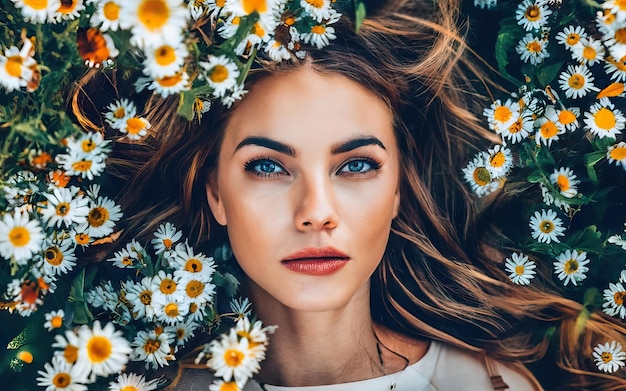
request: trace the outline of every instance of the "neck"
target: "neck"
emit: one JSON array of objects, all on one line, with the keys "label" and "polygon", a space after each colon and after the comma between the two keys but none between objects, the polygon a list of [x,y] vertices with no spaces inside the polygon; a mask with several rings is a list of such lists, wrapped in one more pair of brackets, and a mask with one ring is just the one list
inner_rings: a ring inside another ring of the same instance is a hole
[{"label": "neck", "polygon": [[313,312],[287,308],[258,287],[252,285],[250,294],[255,306],[255,310],[266,325],[278,325],[278,329],[272,336],[259,378],[261,382],[275,385],[290,386],[305,386],[333,384],[362,380],[383,375],[384,372],[370,314],[369,286],[365,285],[348,304],[340,308]]}]

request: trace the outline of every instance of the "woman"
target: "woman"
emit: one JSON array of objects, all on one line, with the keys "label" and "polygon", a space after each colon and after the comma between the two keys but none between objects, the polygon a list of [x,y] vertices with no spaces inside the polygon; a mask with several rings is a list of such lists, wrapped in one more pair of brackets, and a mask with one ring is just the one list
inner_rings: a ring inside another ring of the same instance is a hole
[{"label": "woman", "polygon": [[[472,114],[475,110],[469,74],[479,74],[466,58],[456,25],[457,3],[450,1],[402,1],[388,5],[365,21],[357,35],[348,19],[335,24],[337,39],[323,50],[308,48],[305,60],[271,64],[259,63],[247,80],[248,96],[229,109],[217,105],[197,125],[177,117],[172,100],[157,102],[150,109],[155,136],[146,150],[135,150],[136,161],[127,158],[128,151],[120,151],[118,174],[129,181],[121,199],[129,224],[125,233],[152,232],[163,219],[171,221],[203,242],[218,243],[227,236],[237,261],[247,276],[245,288],[261,320],[278,326],[259,375],[247,388],[273,390],[304,386],[304,390],[404,389],[408,390],[497,389],[529,390],[542,388],[521,362],[542,359],[554,333],[559,338],[561,356],[551,362],[555,383],[545,382],[550,389],[624,389],[624,379],[595,372],[590,352],[594,342],[608,338],[624,342],[624,329],[599,314],[592,315],[581,333],[575,326],[581,306],[537,285],[522,288],[509,284],[503,269],[503,245],[495,241],[458,174],[468,155],[492,140]],[[204,372],[184,371],[176,390],[207,389],[210,379]]]}]

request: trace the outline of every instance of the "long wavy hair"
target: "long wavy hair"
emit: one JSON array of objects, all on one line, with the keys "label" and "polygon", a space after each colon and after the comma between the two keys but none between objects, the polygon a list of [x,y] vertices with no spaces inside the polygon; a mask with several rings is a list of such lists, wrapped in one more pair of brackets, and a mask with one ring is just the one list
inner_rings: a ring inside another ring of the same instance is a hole
[{"label": "long wavy hair", "polygon": [[[375,321],[391,329],[412,337],[438,340],[507,362],[524,374],[530,372],[518,362],[540,362],[549,376],[540,379],[547,389],[626,390],[626,380],[616,375],[598,373],[592,359],[592,346],[613,339],[626,346],[624,327],[603,313],[592,313],[583,325],[579,321],[583,305],[565,298],[539,279],[526,287],[512,285],[504,272],[503,262],[512,245],[489,225],[489,211],[507,202],[497,198],[479,205],[461,179],[460,170],[472,154],[498,139],[484,128],[474,114],[482,110],[485,80],[463,38],[463,27],[459,20],[459,0],[402,0],[389,3],[367,18],[356,34],[354,25],[346,18],[335,24],[337,39],[323,49],[308,48],[306,59],[274,63],[258,61],[247,80],[245,87],[253,91],[258,80],[276,73],[293,71],[306,64],[322,74],[340,74],[361,84],[387,104],[393,112],[401,162],[399,214],[393,222],[387,249],[380,265],[371,279],[371,312]],[[199,121],[186,121],[176,114],[176,99],[153,98],[146,105],[153,132],[143,144],[120,143],[108,163],[109,171],[124,184],[118,198],[126,214],[125,236],[149,235],[164,220],[171,221],[195,238],[197,244],[211,245],[227,240],[225,230],[213,221],[206,197],[206,185],[216,167],[224,130],[230,116],[236,115],[237,107],[227,109],[217,104]],[[75,112],[85,126],[102,128],[97,121],[88,120],[78,92],[74,104]]]}]

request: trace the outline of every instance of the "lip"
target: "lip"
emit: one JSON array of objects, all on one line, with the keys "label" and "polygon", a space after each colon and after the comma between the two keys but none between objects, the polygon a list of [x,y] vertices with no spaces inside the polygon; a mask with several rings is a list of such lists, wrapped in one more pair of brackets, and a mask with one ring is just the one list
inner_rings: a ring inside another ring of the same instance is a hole
[{"label": "lip", "polygon": [[351,258],[344,253],[331,247],[326,247],[322,248],[306,248],[298,251],[284,258],[280,263],[288,269],[298,273],[310,275],[326,275],[334,273],[344,267]]}]

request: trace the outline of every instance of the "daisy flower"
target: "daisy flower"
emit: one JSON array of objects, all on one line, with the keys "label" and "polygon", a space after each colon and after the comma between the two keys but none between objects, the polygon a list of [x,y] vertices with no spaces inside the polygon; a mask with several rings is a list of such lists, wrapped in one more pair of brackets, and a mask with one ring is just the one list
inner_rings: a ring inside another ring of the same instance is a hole
[{"label": "daisy flower", "polygon": [[586,257],[586,252],[579,252],[576,250],[567,250],[558,256],[556,262],[553,263],[554,267],[554,272],[566,287],[570,281],[575,286],[587,277],[585,273],[590,269],[586,265],[590,262]]},{"label": "daisy flower", "polygon": [[143,375],[139,375],[134,373],[122,373],[118,375],[115,381],[110,381],[108,391],[152,391],[157,389],[158,385],[158,379],[147,381]]},{"label": "daisy flower", "polygon": [[[626,240],[622,238],[622,235],[618,234],[609,237],[607,240],[608,243],[614,244],[621,247],[622,249],[626,251]],[[622,274],[620,278],[620,281],[626,283],[626,271],[622,271]]]},{"label": "daisy flower", "polygon": [[157,255],[162,253],[169,252],[173,249],[173,245],[177,243],[182,237],[182,232],[178,231],[172,223],[168,222],[160,225],[154,235],[155,238],[151,240],[152,245],[154,250]]},{"label": "daisy flower", "polygon": [[626,21],[622,21],[615,24],[612,29],[603,36],[604,44],[608,49],[610,54],[614,58],[623,58],[626,54],[626,40],[624,37],[626,34]]},{"label": "daisy flower", "polygon": [[118,292],[114,289],[110,281],[106,281],[105,283],[87,292],[86,297],[86,301],[91,305],[96,308],[103,308],[109,311],[114,312],[117,306],[119,300],[118,296]]},{"label": "daisy flower", "polygon": [[580,115],[580,109],[575,107],[566,108],[556,110],[557,116],[557,122],[563,126],[567,131],[572,131],[576,130],[579,126],[578,118]]},{"label": "daisy flower", "polygon": [[127,249],[123,248],[122,249],[114,253],[114,257],[107,260],[114,263],[112,264],[119,268],[132,268],[135,264],[136,257],[133,257]]},{"label": "daisy flower", "polygon": [[617,82],[626,82],[626,55],[619,60],[615,60],[612,56],[606,58],[604,67],[605,73],[609,75],[612,81]]},{"label": "daisy flower", "polygon": [[63,310],[56,311],[52,311],[46,314],[45,315],[46,323],[45,321],[44,326],[48,331],[52,331],[58,329],[62,327],[65,314]]},{"label": "daisy flower", "polygon": [[185,294],[184,299],[184,303],[194,303],[200,306],[203,306],[211,302],[212,300],[215,288],[215,284],[207,283],[201,280],[188,277],[181,280],[181,288],[184,289]]},{"label": "daisy flower", "polygon": [[74,254],[74,247],[71,238],[63,238],[65,239],[48,242],[47,240],[44,246],[43,263],[44,272],[49,276],[53,276],[66,274],[72,270],[76,264],[76,257]]},{"label": "daisy flower", "polygon": [[147,77],[139,78],[135,84],[137,92],[141,92],[145,89],[152,90],[164,97],[166,97],[172,94],[176,94],[189,89],[189,75],[182,70],[173,74],[155,78]]},{"label": "daisy flower", "polygon": [[545,111],[543,116],[534,123],[538,130],[535,134],[535,140],[537,145],[543,144],[549,147],[553,141],[557,141],[559,139],[559,135],[565,133],[565,126],[560,123],[558,115],[553,106],[548,106]]},{"label": "daisy flower", "polygon": [[139,319],[144,318],[151,321],[154,317],[154,309],[152,305],[152,299],[153,295],[152,286],[152,277],[146,276],[138,283],[130,282],[124,283],[125,298],[132,307],[132,315],[134,319]]},{"label": "daisy flower", "polygon": [[53,356],[51,363],[44,363],[44,371],[38,371],[39,376],[37,379],[37,386],[46,387],[46,391],[87,391],[87,386],[83,384],[87,381],[80,373],[78,369],[70,364],[59,356]]},{"label": "daisy flower", "polygon": [[[244,316],[238,320],[235,326],[236,332],[239,337],[247,338],[252,348],[253,345],[268,345],[268,334],[275,332],[277,326],[271,326],[263,327],[262,322],[258,320],[253,323],[251,323],[248,317]],[[256,358],[260,360],[264,358],[264,354]],[[264,350],[258,352],[264,353]]]},{"label": "daisy flower", "polygon": [[65,139],[69,153],[84,154],[88,156],[97,156],[106,154],[111,151],[110,145],[111,140],[105,140],[103,135],[98,132],[90,132],[80,136],[77,140],[72,137]]},{"label": "daisy flower", "polygon": [[159,367],[168,366],[168,359],[171,359],[170,352],[169,338],[167,333],[164,332],[157,335],[157,334],[154,330],[148,331],[140,330],[131,344],[133,348],[131,355],[131,359],[134,361],[146,361],[145,368],[148,369],[151,367],[154,369],[158,369]]},{"label": "daisy flower", "polygon": [[89,205],[89,211],[86,218],[88,226],[88,234],[93,238],[103,237],[112,233],[116,222],[119,221],[122,216],[121,207],[112,200],[106,197],[98,197],[96,201],[90,200]]},{"label": "daisy flower", "polygon": [[44,194],[48,201],[46,208],[42,210],[41,214],[48,227],[54,226],[59,227],[63,225],[69,227],[73,224],[81,224],[86,222],[86,217],[89,212],[88,199],[78,194],[78,188],[72,187],[71,189],[65,188],[57,188],[53,189],[53,194]]},{"label": "daisy flower", "polygon": [[542,209],[541,212],[537,211],[535,212],[534,216],[531,217],[529,225],[532,231],[532,237],[542,243],[559,242],[558,236],[564,236],[564,229],[562,220],[558,218],[556,212],[552,210],[547,210]]},{"label": "daisy flower", "polygon": [[301,0],[300,5],[313,19],[320,23],[325,19],[330,19],[333,10],[331,7],[331,0]]},{"label": "daisy flower", "polygon": [[612,13],[617,15],[618,20],[622,20],[626,19],[626,3],[622,0],[606,0],[602,5],[602,7]]},{"label": "daisy flower", "polygon": [[87,233],[88,228],[86,224],[74,227],[70,230],[70,235],[75,245],[79,245],[82,247],[87,247],[93,242],[93,238]]},{"label": "daisy flower", "polygon": [[187,25],[187,19],[190,16],[186,6],[182,0],[127,0],[121,9],[119,17],[120,21],[120,26],[125,29],[130,29],[132,34],[130,41],[131,44],[143,49],[158,47],[164,44],[170,44],[175,45],[182,40],[182,35]]},{"label": "daisy flower", "polygon": [[180,281],[180,277],[174,277],[171,273],[167,273],[163,270],[159,270],[159,272],[153,277],[151,289],[157,297],[159,295],[164,296],[165,300],[181,301],[183,296],[182,296],[180,291],[177,289]]},{"label": "daisy flower", "polygon": [[[280,15],[279,8],[283,4],[282,0],[261,0],[257,1],[237,0],[231,0],[225,2],[222,9],[222,13],[238,18],[250,15],[256,12],[258,14],[259,18],[258,22],[262,25],[264,30],[268,31],[272,31],[275,29],[277,22],[277,15]],[[212,8],[211,1],[209,1],[209,8]]]},{"label": "daisy flower", "polygon": [[119,99],[121,100],[116,100],[108,106],[107,105],[107,110],[104,114],[106,122],[114,128],[119,129],[124,127],[127,119],[128,120],[136,115],[136,107],[134,103],[126,98]]},{"label": "daisy flower", "polygon": [[254,348],[249,347],[249,340],[246,338],[239,338],[234,329],[231,329],[229,334],[225,334],[218,340],[211,341],[209,345],[211,353],[211,356],[206,365],[215,371],[215,376],[223,378],[227,382],[233,380],[240,386],[246,382],[254,373],[258,372],[260,367],[258,361],[255,357]]},{"label": "daisy flower", "polygon": [[562,32],[557,33],[556,38],[558,43],[566,46],[570,50],[582,39],[587,37],[587,34],[582,26],[573,26],[571,25],[564,28]]},{"label": "daisy flower", "polygon": [[183,321],[185,316],[189,311],[189,305],[185,304],[186,296],[181,295],[179,296],[184,298],[181,300],[176,297],[169,299],[163,295],[153,295],[152,300],[155,316],[157,320],[166,324],[169,325],[175,324]]},{"label": "daisy flower", "polygon": [[575,99],[578,98],[583,97],[590,91],[598,91],[598,88],[594,86],[593,82],[594,78],[586,65],[568,65],[568,69],[559,75],[559,83],[561,90],[565,92],[566,97]]},{"label": "daisy flower", "polygon": [[121,133],[126,134],[126,137],[130,140],[139,140],[147,135],[147,130],[151,128],[149,121],[142,117],[137,116],[133,116],[126,119],[122,126],[117,128]]},{"label": "daisy flower", "polygon": [[43,304],[42,296],[46,293],[41,287],[45,282],[40,278],[35,281],[24,279],[15,279],[8,284],[5,295],[9,301],[17,302],[16,309],[20,315],[24,317],[29,316],[36,310],[38,306]]},{"label": "daisy flower", "polygon": [[73,176],[77,176],[91,180],[96,176],[100,175],[104,170],[106,166],[105,160],[102,155],[90,156],[88,157],[83,154],[73,153],[68,154],[60,154],[56,156],[56,160],[60,164],[67,175]]},{"label": "daisy flower", "polygon": [[547,50],[548,41],[540,37],[536,37],[529,33],[520,40],[516,48],[517,53],[520,54],[520,59],[526,63],[529,62],[533,65],[541,64],[550,54]]},{"label": "daisy flower", "polygon": [[588,66],[592,66],[597,63],[601,62],[604,58],[604,47],[602,46],[602,42],[591,37],[587,37],[582,39],[576,44],[572,47],[572,58],[577,61]]},{"label": "daisy flower", "polygon": [[621,134],[621,130],[625,128],[626,124],[626,118],[619,109],[615,108],[615,105],[607,98],[601,98],[600,101],[591,106],[589,112],[585,112],[584,128],[600,138],[608,137],[615,138],[619,134]]},{"label": "daisy flower", "polygon": [[571,198],[577,195],[578,193],[576,185],[581,182],[575,178],[577,178],[572,169],[568,167],[563,168],[555,169],[554,171],[550,176],[550,181],[555,187],[559,189],[561,195],[567,198]]},{"label": "daisy flower", "polygon": [[531,111],[524,110],[511,125],[501,131],[501,135],[505,140],[509,141],[514,144],[520,142],[528,137],[532,133],[534,129],[533,122],[533,115]]},{"label": "daisy flower", "polygon": [[505,270],[509,273],[509,277],[513,283],[520,285],[529,285],[531,280],[534,278],[536,265],[534,261],[528,259],[526,255],[519,253],[513,253],[510,258],[506,258],[505,263]]},{"label": "daisy flower", "polygon": [[80,16],[81,11],[85,10],[85,5],[83,4],[83,0],[62,0],[61,4],[54,14],[54,18],[50,21],[56,22],[66,20],[71,20],[75,19]]},{"label": "daisy flower", "polygon": [[290,52],[286,46],[282,42],[272,39],[265,45],[264,49],[267,54],[271,60],[275,61],[288,60],[291,56]]},{"label": "daisy flower", "polygon": [[596,364],[599,370],[609,373],[613,373],[625,365],[626,354],[622,349],[622,345],[613,340],[611,343],[599,344],[594,348],[593,356],[595,359]]},{"label": "daisy flower", "polygon": [[614,163],[619,166],[620,164],[626,171],[626,142],[622,141],[614,145],[608,147],[607,154],[606,156],[610,163]]},{"label": "daisy flower", "polygon": [[311,26],[310,32],[301,34],[301,38],[306,44],[310,44],[320,49],[328,45],[330,41],[336,38],[335,31],[333,27],[321,24]]},{"label": "daisy flower", "polygon": [[57,0],[42,0],[38,1],[20,0],[12,0],[16,7],[16,8],[20,9],[25,21],[32,23],[45,23],[48,19],[53,18],[55,13],[61,5],[61,1]]},{"label": "daisy flower", "polygon": [[209,391],[240,391],[241,389],[237,383],[232,381],[230,382],[226,382],[222,380],[215,379],[213,383],[209,386]]},{"label": "daisy flower", "polygon": [[218,56],[208,55],[208,62],[200,62],[199,65],[205,70],[204,77],[205,79],[214,90],[213,94],[216,96],[221,97],[225,95],[227,90],[234,88],[237,82],[237,78],[239,77],[239,71],[236,64],[230,60],[224,55]]},{"label": "daisy flower", "polygon": [[86,373],[90,373],[94,376],[108,376],[122,371],[125,367],[128,360],[128,356],[132,351],[128,342],[123,336],[122,332],[115,329],[113,323],[108,323],[102,328],[99,321],[94,321],[92,330],[84,324],[78,331],[79,345],[78,359],[75,365]]},{"label": "daisy flower", "polygon": [[194,336],[194,332],[200,325],[192,320],[188,319],[188,320],[169,326],[165,327],[164,331],[170,335],[175,336],[175,346],[174,348],[176,353],[178,350],[178,348],[184,346],[188,340]]},{"label": "daisy flower", "polygon": [[516,13],[516,19],[519,25],[522,25],[526,31],[529,31],[539,29],[547,23],[548,17],[553,13],[548,8],[543,0],[525,0],[519,4]]},{"label": "daisy flower", "polygon": [[116,31],[120,28],[120,24],[121,2],[113,0],[95,1],[96,9],[90,20],[90,24],[94,27],[98,27],[102,31],[107,31],[109,30]]},{"label": "daisy flower", "polygon": [[8,260],[12,258],[19,264],[25,264],[33,255],[41,250],[41,245],[44,237],[40,226],[37,220],[30,220],[28,213],[15,211],[12,213],[5,212],[0,221],[0,255]]},{"label": "daisy flower", "polygon": [[604,290],[603,295],[604,299],[603,308],[603,312],[611,316],[618,315],[622,319],[626,318],[626,307],[624,307],[624,299],[626,296],[626,290],[621,282],[616,283],[609,283],[609,288]]},{"label": "daisy flower", "polygon": [[5,88],[6,92],[11,92],[22,87],[28,87],[30,81],[32,80],[37,63],[32,57],[33,45],[30,39],[25,39],[21,50],[14,46],[5,49],[4,55],[0,54],[0,84]]},{"label": "daisy flower", "polygon": [[[55,342],[50,345],[54,348],[62,349],[54,352],[54,356],[62,358],[66,363],[71,364],[75,364],[78,359],[78,354],[79,350],[80,342],[77,335],[71,330],[66,330],[64,334],[62,335],[59,334],[55,335]],[[86,374],[81,374],[85,377],[86,377]]]},{"label": "daisy flower", "polygon": [[498,181],[494,179],[490,171],[487,167],[488,165],[487,161],[489,157],[486,153],[482,152],[477,155],[462,171],[466,182],[470,184],[474,192],[478,197],[482,197],[498,189],[499,185]]},{"label": "daisy flower", "polygon": [[175,258],[173,263],[178,269],[174,271],[174,275],[180,278],[188,278],[197,279],[206,282],[210,282],[215,269],[214,262],[212,257],[207,258],[203,253],[195,253],[193,249],[186,243],[179,243],[175,249]]},{"label": "daisy flower", "polygon": [[512,153],[510,149],[502,145],[497,145],[493,148],[488,150],[486,158],[487,167],[491,173],[494,178],[498,178],[507,175],[513,166],[513,158]]},{"label": "daisy flower", "polygon": [[176,74],[182,67],[189,53],[186,46],[183,42],[180,42],[175,45],[166,44],[156,47],[148,49],[144,51],[146,58],[143,63],[144,67],[144,73],[154,78],[164,78],[162,77]]}]

